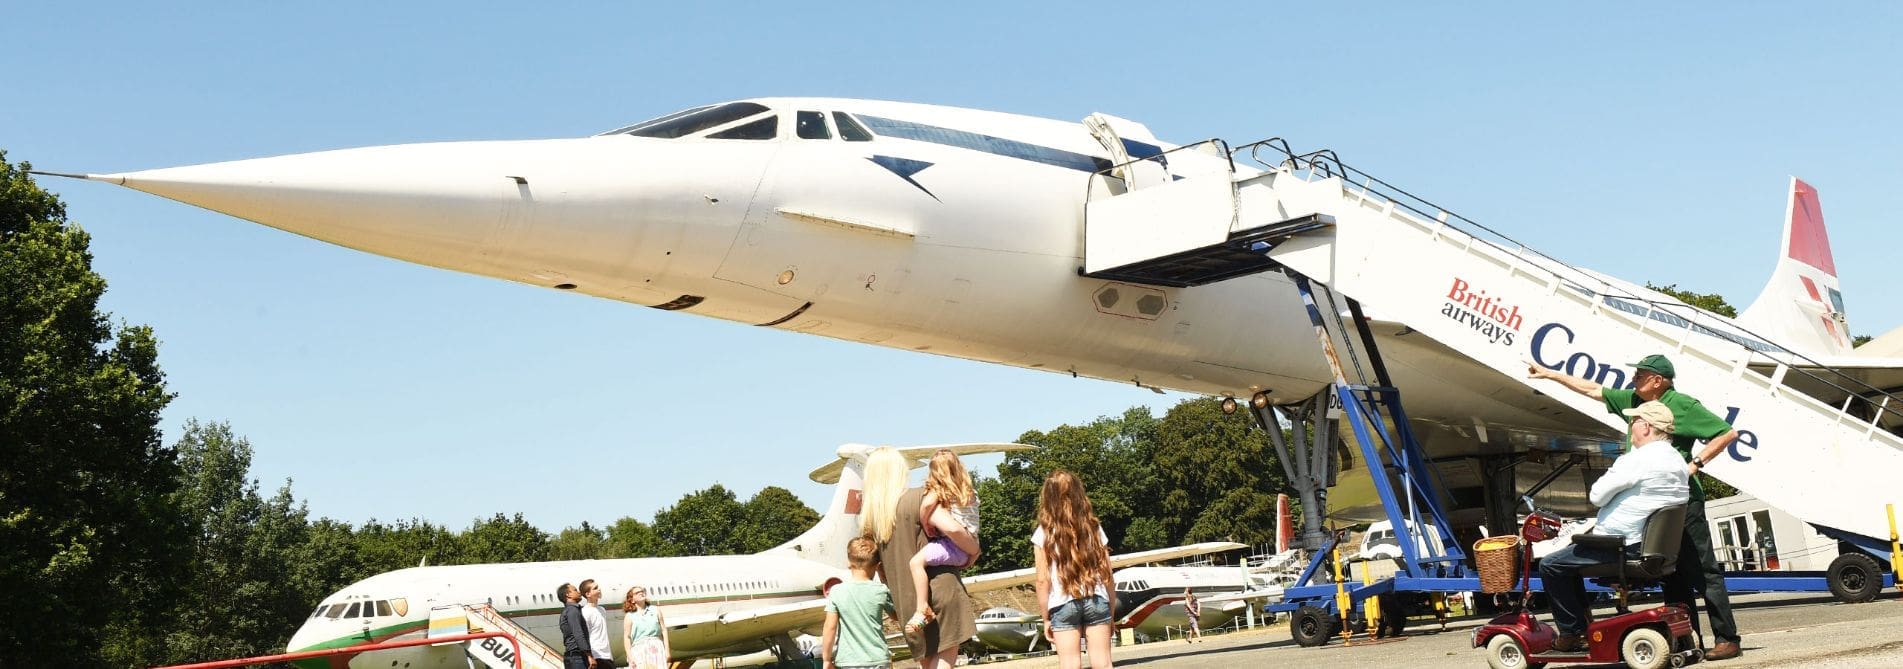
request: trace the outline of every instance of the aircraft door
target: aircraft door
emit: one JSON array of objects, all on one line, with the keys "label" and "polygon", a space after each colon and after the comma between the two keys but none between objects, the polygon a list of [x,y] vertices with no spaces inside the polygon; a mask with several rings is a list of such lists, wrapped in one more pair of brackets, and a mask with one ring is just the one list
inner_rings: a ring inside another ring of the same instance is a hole
[{"label": "aircraft door", "polygon": [[1109,153],[1113,164],[1117,166],[1111,174],[1123,180],[1125,191],[1134,190],[1168,182],[1171,178],[1168,172],[1166,159],[1161,156],[1160,143],[1144,124],[1100,113],[1094,113],[1083,119],[1083,124]]}]

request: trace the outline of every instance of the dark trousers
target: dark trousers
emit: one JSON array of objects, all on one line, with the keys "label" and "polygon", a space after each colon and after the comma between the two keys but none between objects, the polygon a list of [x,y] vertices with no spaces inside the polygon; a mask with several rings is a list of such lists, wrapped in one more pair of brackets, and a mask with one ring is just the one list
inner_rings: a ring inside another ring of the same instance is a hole
[{"label": "dark trousers", "polygon": [[1689,504],[1675,572],[1664,579],[1662,585],[1665,602],[1683,604],[1689,609],[1694,630],[1700,630],[1697,601],[1699,594],[1704,599],[1714,636],[1720,641],[1738,642],[1740,637],[1729,601],[1723,573],[1715,557],[1703,499],[1694,499]]},{"label": "dark trousers", "polygon": [[[1590,620],[1590,603],[1583,578],[1579,572],[1585,567],[1618,563],[1624,558],[1612,550],[1573,544],[1560,549],[1540,560],[1539,570],[1544,590],[1548,597],[1555,626],[1561,635],[1584,635]],[[1638,545],[1627,546],[1627,552],[1636,558]]]},{"label": "dark trousers", "polygon": [[568,654],[564,656],[564,669],[590,669],[588,656],[580,654]]}]

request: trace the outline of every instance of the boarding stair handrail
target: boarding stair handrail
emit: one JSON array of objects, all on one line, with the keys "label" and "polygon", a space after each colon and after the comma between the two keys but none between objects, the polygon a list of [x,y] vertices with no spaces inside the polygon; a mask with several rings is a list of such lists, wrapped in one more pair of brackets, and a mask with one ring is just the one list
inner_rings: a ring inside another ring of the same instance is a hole
[{"label": "boarding stair handrail", "polygon": [[[1903,448],[1903,442],[1881,426],[1885,414],[1903,420],[1903,398],[1867,383],[1737,324],[1712,321],[1699,309],[1686,305],[1662,303],[1647,297],[1635,295],[1593,273],[1556,258],[1500,232],[1343,163],[1331,149],[1295,154],[1283,138],[1276,137],[1235,147],[1231,156],[1247,151],[1251,161],[1266,169],[1300,173],[1310,179],[1341,177],[1344,184],[1353,186],[1362,197],[1382,201],[1466,234],[1470,240],[1525,259],[1530,255],[1544,262],[1528,262],[1593,297],[1623,300],[1629,305],[1607,304],[1642,317],[1639,326],[1642,330],[1649,321],[1683,326],[1675,345],[1682,349],[1692,334],[1707,334],[1744,348],[1746,364],[1761,354],[1776,367],[1772,375],[1780,379],[1792,371],[1847,395],[1844,405],[1835,409],[1840,416],[1847,416],[1854,401],[1861,399],[1872,411],[1868,433],[1884,433],[1895,447]],[[1266,148],[1284,157],[1273,164],[1260,155]],[[1513,247],[1509,248],[1473,233],[1476,229]],[[1762,350],[1746,343],[1752,339],[1767,344],[1773,351]],[[1635,312],[1628,306],[1635,302],[1646,304],[1646,313]],[[1568,277],[1554,268],[1563,268],[1575,276]],[[1795,361],[1807,364],[1815,370],[1791,364]],[[1659,315],[1680,321],[1674,324]],[[1596,283],[1598,291],[1585,287]],[[1691,309],[1689,316],[1678,308]],[[1781,361],[1772,355],[1787,356]]]},{"label": "boarding stair handrail", "polygon": [[[524,628],[497,610],[490,603],[462,604],[467,615],[477,621],[490,631],[505,632],[520,642],[521,666],[525,669],[544,667],[550,669],[559,669],[564,666],[563,656]],[[471,631],[477,631],[475,626],[471,626]]]},{"label": "boarding stair handrail", "polygon": [[1143,158],[1135,158],[1098,169],[1093,174],[1104,179],[1087,179],[1085,201],[1090,202],[1096,198],[1097,183],[1116,178],[1112,173],[1123,168],[1143,162],[1156,162],[1162,167],[1166,175],[1176,176],[1167,159],[1169,155],[1208,146],[1215,149],[1207,154],[1212,157],[1218,157],[1227,163],[1227,173],[1233,177],[1236,172],[1234,153],[1225,140],[1218,138],[1210,138],[1188,144],[1177,146]]}]

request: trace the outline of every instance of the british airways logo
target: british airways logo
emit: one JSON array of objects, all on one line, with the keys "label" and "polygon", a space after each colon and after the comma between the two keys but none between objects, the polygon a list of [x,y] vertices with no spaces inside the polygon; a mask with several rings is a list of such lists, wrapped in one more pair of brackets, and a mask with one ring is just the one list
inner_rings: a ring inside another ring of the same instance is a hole
[{"label": "british airways logo", "polygon": [[[1553,322],[1541,326],[1534,332],[1530,341],[1530,356],[1535,363],[1547,368],[1590,380],[1607,387],[1630,389],[1636,385],[1636,379],[1620,366],[1615,366],[1617,359],[1609,356],[1596,356],[1585,350],[1575,350],[1573,346],[1577,341],[1577,334],[1573,329],[1561,323]],[[1732,460],[1742,463],[1754,459],[1750,453],[1761,446],[1755,433],[1737,427],[1742,408],[1728,406],[1722,419],[1737,430],[1737,438],[1725,451]]]},{"label": "british airways logo", "polygon": [[1509,307],[1497,297],[1489,296],[1484,289],[1477,290],[1466,281],[1456,276],[1447,294],[1441,313],[1445,317],[1467,326],[1487,337],[1489,342],[1511,347],[1517,334],[1524,325],[1517,305]]}]

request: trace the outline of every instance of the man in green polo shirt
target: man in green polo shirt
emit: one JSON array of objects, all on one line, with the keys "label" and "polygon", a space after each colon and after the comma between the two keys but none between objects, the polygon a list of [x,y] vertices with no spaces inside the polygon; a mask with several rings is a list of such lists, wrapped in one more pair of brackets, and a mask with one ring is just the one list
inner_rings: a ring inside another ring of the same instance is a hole
[{"label": "man in green polo shirt", "polygon": [[[1674,366],[1664,355],[1649,355],[1635,365],[1632,389],[1609,388],[1593,381],[1529,363],[1529,377],[1556,381],[1580,394],[1603,401],[1608,411],[1618,415],[1647,401],[1660,401],[1674,413],[1673,445],[1688,462],[1688,471],[1694,474],[1738,437],[1730,425],[1704,407],[1700,401],[1673,388]],[[1717,643],[1705,656],[1706,661],[1727,659],[1741,655],[1740,638],[1730,605],[1722,571],[1717,565],[1705,512],[1705,494],[1695,476],[1691,482],[1691,494],[1676,572],[1663,582],[1667,602],[1682,603],[1692,610],[1692,623],[1697,626],[1696,594],[1702,593]],[[1697,441],[1706,442],[1701,451]]]}]

